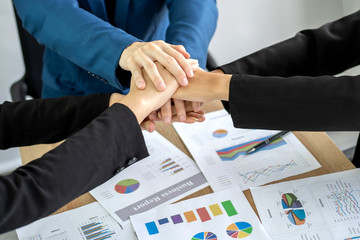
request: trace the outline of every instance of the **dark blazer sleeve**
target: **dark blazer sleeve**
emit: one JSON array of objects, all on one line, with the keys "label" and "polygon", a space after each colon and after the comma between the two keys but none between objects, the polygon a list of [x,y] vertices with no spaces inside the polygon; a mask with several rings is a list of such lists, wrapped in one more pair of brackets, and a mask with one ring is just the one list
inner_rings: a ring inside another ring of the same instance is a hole
[{"label": "dark blazer sleeve", "polygon": [[110,94],[97,94],[86,96],[73,96],[50,99],[39,99],[12,103],[6,102],[0,106],[0,149],[4,149],[17,146],[23,146],[44,143],[53,143],[64,139],[83,128],[101,113],[108,108],[109,102]]},{"label": "dark blazer sleeve", "polygon": [[7,176],[0,176],[0,233],[17,228],[50,214],[75,198],[101,184],[113,176],[123,167],[128,166],[128,161],[134,158],[141,159],[149,155],[148,154],[143,137],[135,116],[125,105],[115,104],[83,129],[68,139],[62,144],[39,159],[19,168]]},{"label": "dark blazer sleeve", "polygon": [[360,130],[360,76],[346,76],[338,77],[332,76],[360,64],[360,11],[313,30],[304,30],[292,38],[259,51],[246,57],[220,67],[226,73],[233,74],[230,85],[230,109],[233,120],[236,127],[299,130]]}]

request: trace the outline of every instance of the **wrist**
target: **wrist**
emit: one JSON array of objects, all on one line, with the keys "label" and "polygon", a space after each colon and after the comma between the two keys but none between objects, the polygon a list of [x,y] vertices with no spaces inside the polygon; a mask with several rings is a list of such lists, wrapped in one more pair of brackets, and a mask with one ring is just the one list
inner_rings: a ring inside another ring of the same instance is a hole
[{"label": "wrist", "polygon": [[212,73],[212,82],[213,80],[214,84],[210,84],[213,86],[209,90],[213,92],[214,98],[216,100],[223,100],[228,101],[229,97],[229,89],[230,85],[231,75],[225,74],[218,74]]},{"label": "wrist", "polygon": [[147,117],[150,112],[145,102],[140,99],[137,99],[135,102],[134,99],[130,96],[128,95],[121,99],[120,103],[126,106],[132,111],[136,118],[139,124]]}]

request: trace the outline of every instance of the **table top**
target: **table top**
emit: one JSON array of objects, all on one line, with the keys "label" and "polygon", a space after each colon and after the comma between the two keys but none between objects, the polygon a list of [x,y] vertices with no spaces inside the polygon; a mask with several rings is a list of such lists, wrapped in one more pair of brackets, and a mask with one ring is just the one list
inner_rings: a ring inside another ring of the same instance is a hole
[{"label": "table top", "polygon": [[[356,168],[351,162],[326,134],[323,132],[293,132],[296,136],[318,161],[322,167],[312,171],[273,182],[269,184],[315,176],[352,169]],[[35,159],[40,157],[47,152],[60,144],[59,142],[54,144],[43,144],[25,147],[21,147],[20,150],[23,165]],[[157,123],[157,131],[186,154],[191,157],[191,155],[178,135],[172,125],[168,125],[161,123]],[[54,213],[58,213],[79,207],[90,203],[96,201],[89,193],[86,193],[67,204]],[[202,108],[205,113],[221,109],[223,108],[220,101],[216,101],[209,103],[205,103]],[[184,198],[186,199],[207,194],[213,192],[210,186],[203,189]],[[250,190],[243,191],[244,193],[256,213],[257,211]]]}]

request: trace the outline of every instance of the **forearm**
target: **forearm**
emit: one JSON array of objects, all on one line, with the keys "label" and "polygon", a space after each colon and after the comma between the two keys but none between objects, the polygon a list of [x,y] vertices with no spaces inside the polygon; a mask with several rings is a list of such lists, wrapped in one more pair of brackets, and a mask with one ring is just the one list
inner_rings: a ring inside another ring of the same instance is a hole
[{"label": "forearm", "polygon": [[56,142],[65,139],[85,126],[94,119],[109,106],[109,102],[110,94],[99,94],[82,97],[68,97],[49,99],[39,99],[12,103],[6,102],[2,105],[0,115],[0,148],[4,149],[17,146],[23,146],[44,143]]},{"label": "forearm", "polygon": [[169,10],[169,16],[170,24],[166,33],[166,42],[177,45],[183,45],[190,54],[192,59],[198,59],[201,67],[205,68],[207,56],[208,45],[215,31],[218,17],[218,12],[215,0],[202,0],[198,1],[188,0],[166,0]]},{"label": "forearm", "polygon": [[230,92],[229,103],[234,126],[242,128],[274,129],[283,130],[306,131],[356,131],[360,130],[360,97],[358,93],[360,82],[360,76],[351,77],[347,76],[338,77],[328,76],[313,77],[303,76],[297,76],[286,78],[273,76],[265,77],[243,74],[235,74],[231,80],[230,85]]},{"label": "forearm", "polygon": [[217,100],[229,100],[229,90],[230,80],[232,75],[216,73],[211,73],[200,70],[195,72],[195,76],[189,79],[189,84],[185,87],[180,87],[175,93],[173,97],[177,99],[185,100],[189,101],[206,102]]},{"label": "forearm", "polygon": [[0,198],[0,233],[8,231],[24,225],[52,213],[73,199],[101,184],[112,177],[121,169],[128,166],[128,161],[134,158],[142,159],[148,155],[144,140],[138,124],[133,114],[125,105],[115,104],[87,126],[87,127],[68,139],[62,144],[42,157],[18,169],[10,175],[0,177],[0,194],[7,197]]},{"label": "forearm", "polygon": [[53,51],[84,69],[104,78],[114,87],[120,88],[120,84],[116,78],[115,72],[118,65],[119,59],[124,49],[132,43],[140,40],[111,25],[99,17],[85,10],[79,5],[79,1],[69,0],[55,0],[51,1],[45,0],[36,0],[32,1],[24,0],[14,0],[15,7],[19,16],[22,20],[25,29],[30,33],[42,44]]}]

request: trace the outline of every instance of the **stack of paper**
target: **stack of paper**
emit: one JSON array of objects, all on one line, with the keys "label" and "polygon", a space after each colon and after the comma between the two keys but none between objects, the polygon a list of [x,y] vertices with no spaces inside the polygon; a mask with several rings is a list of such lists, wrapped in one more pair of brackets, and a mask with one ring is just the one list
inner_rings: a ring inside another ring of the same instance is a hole
[{"label": "stack of paper", "polygon": [[220,190],[236,186],[240,186],[244,190],[248,189],[253,186],[258,186],[288,177],[313,170],[321,166],[311,154],[292,133],[287,134],[264,147],[252,154],[246,155],[245,152],[253,146],[278,132],[278,131],[253,130],[249,129],[238,129],[234,128],[230,115],[224,110],[219,111],[206,114],[206,120],[201,123],[190,124],[178,123],[173,124],[178,133],[201,169],[214,191]]},{"label": "stack of paper", "polygon": [[303,179],[265,186],[251,189],[262,223],[273,239],[284,240],[290,239],[295,240],[341,240],[360,239],[360,168],[346,171]]},{"label": "stack of paper", "polygon": [[216,193],[210,194],[154,209],[150,211],[130,217],[137,235],[140,240],[157,240],[161,239],[182,240],[210,240],[241,239],[239,238],[265,240],[270,239],[239,187],[229,189]]},{"label": "stack of paper", "polygon": [[149,210],[162,204],[174,202],[209,185],[205,178],[196,165],[194,161],[182,152],[158,133],[149,133],[144,131],[143,133],[150,156],[130,166],[106,182],[90,192],[109,213],[121,224],[129,220],[129,216]]}]

